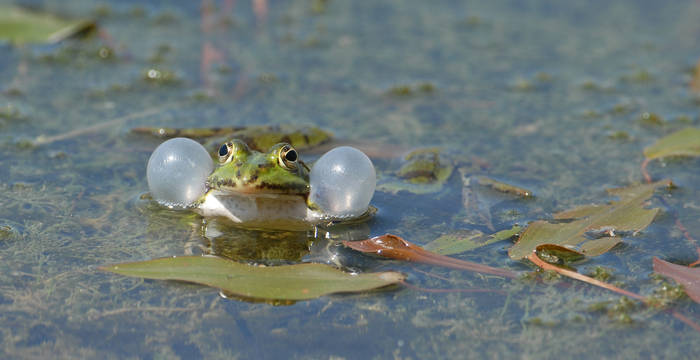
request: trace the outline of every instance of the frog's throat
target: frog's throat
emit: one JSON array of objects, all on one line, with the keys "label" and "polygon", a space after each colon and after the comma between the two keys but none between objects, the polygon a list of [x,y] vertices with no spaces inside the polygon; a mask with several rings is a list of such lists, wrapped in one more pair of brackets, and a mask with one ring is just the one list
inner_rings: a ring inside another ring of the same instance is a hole
[{"label": "frog's throat", "polygon": [[319,212],[311,209],[307,206],[307,196],[296,194],[276,194],[262,193],[248,194],[225,192],[212,190],[197,204],[196,211],[204,217],[212,217],[217,216],[227,218],[237,223],[258,223],[262,222],[269,223],[299,223],[312,224],[322,217]]}]

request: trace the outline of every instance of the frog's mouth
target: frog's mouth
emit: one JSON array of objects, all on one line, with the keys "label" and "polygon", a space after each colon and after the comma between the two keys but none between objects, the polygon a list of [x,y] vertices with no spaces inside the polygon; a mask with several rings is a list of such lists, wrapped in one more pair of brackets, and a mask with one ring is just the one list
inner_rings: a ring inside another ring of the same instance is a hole
[{"label": "frog's mouth", "polygon": [[309,193],[309,186],[301,187],[276,186],[266,185],[261,186],[260,184],[253,186],[237,186],[233,187],[225,186],[210,188],[209,190],[218,196],[229,196],[242,195],[252,197],[271,197],[287,195],[307,197]]},{"label": "frog's mouth", "polygon": [[[216,191],[219,195],[233,194],[231,195],[241,194],[249,196],[266,195],[291,195],[308,196],[310,188],[308,184],[300,182],[296,183],[292,182],[283,184],[277,184],[265,182],[257,182],[253,184],[247,184],[244,182],[239,182],[232,179],[226,179],[212,178],[207,183],[207,191]],[[257,180],[251,178],[251,182]]]}]

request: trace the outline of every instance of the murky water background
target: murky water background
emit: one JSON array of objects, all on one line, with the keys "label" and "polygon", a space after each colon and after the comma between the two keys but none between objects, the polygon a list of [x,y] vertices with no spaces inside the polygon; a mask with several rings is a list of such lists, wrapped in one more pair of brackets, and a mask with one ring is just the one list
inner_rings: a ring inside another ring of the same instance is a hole
[{"label": "murky water background", "polygon": [[[374,358],[645,357],[690,358],[700,350],[699,333],[665,313],[620,300],[620,296],[568,280],[510,281],[459,271],[368,258],[340,249],[354,266],[365,271],[391,269],[406,272],[411,283],[424,288],[493,290],[489,292],[432,292],[403,288],[357,295],[335,295],[282,307],[223,298],[213,289],[183,283],[146,281],[99,272],[98,265],[183,254],[191,245],[205,242],[197,215],[161,209],[138,198],[147,191],[145,163],[158,141],[128,133],[135,126],[212,126],[295,123],[317,125],[334,132],[337,138],[410,148],[436,145],[459,163],[481,163],[479,173],[533,189],[536,199],[497,201],[490,212],[495,231],[550,215],[574,205],[607,201],[605,189],[641,182],[642,149],[667,133],[698,123],[698,95],[688,90],[693,68],[700,57],[700,4],[692,1],[598,1],[576,4],[549,1],[475,2],[449,1],[238,1],[232,2],[141,2],[31,1],[45,8],[72,16],[97,18],[103,36],[50,46],[0,47],[0,275],[0,352],[3,358]],[[653,178],[672,178],[680,187],[665,199],[669,205],[649,228],[610,253],[579,264],[580,273],[603,265],[623,287],[648,296],[661,287],[651,274],[651,257],[687,263],[696,259],[695,251],[674,225],[676,216],[694,237],[700,237],[699,159],[676,159],[649,165]],[[420,245],[459,228],[487,230],[462,206],[462,181],[456,173],[441,192],[430,195],[376,193],[373,203],[380,211],[363,231],[374,236],[390,231]],[[507,259],[508,243],[499,243],[457,257],[527,273],[534,267]],[[686,297],[673,308],[697,321],[700,308]],[[380,171],[396,166],[397,160],[375,159]],[[229,238],[246,237],[248,232],[229,228]],[[592,309],[609,300],[606,312]],[[650,121],[646,113],[657,114],[663,121]],[[305,242],[289,238],[290,249]]]}]

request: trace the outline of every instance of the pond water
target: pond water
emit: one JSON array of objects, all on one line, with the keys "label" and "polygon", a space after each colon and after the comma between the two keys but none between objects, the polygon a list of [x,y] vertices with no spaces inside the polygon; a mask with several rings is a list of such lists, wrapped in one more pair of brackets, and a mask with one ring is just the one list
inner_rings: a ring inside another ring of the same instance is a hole
[{"label": "pond water", "polygon": [[[595,1],[580,3],[545,1],[202,1],[103,1],[29,1],[31,5],[68,16],[96,18],[101,35],[52,45],[14,46],[0,43],[0,227],[0,353],[2,358],[421,358],[689,358],[700,352],[700,334],[669,314],[573,280],[535,276],[533,264],[508,259],[509,240],[454,256],[522,273],[522,279],[510,280],[468,272],[368,257],[337,247],[347,265],[361,271],[397,270],[406,274],[411,285],[352,295],[334,295],[285,305],[226,298],[213,288],[184,283],[141,280],[98,271],[100,265],[179,255],[208,244],[221,255],[250,260],[282,252],[287,259],[310,261],[307,235],[292,234],[272,244],[262,233],[223,225],[205,231],[197,214],[163,209],[140,197],[147,192],[146,161],[159,141],[129,133],[138,126],[176,127],[287,124],[315,125],[332,131],[339,140],[403,150],[436,146],[469,174],[483,175],[533,190],[534,199],[489,198],[482,210],[465,209],[462,179],[457,171],[440,190],[429,194],[377,192],[372,202],[378,214],[351,236],[359,237],[393,233],[419,245],[461,229],[494,232],[543,218],[576,205],[609,202],[605,189],[642,182],[643,149],[660,137],[688,126],[698,126],[699,97],[689,86],[695,64],[700,58],[700,4],[695,1]],[[671,178],[680,188],[651,203],[663,209],[651,226],[608,253],[576,264],[578,272],[591,273],[601,266],[613,275],[609,281],[645,296],[663,291],[663,281],[652,275],[652,256],[684,264],[697,260],[695,249],[675,224],[678,219],[693,237],[700,238],[700,159],[690,158],[651,162],[648,169],[654,179]],[[700,307],[686,296],[669,307],[700,323]],[[392,155],[373,158],[380,175],[401,162]]]}]

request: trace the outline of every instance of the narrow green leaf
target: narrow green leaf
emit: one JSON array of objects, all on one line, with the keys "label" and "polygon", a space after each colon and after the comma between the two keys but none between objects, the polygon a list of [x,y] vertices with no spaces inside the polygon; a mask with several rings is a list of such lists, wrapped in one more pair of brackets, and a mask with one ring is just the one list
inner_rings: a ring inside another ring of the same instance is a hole
[{"label": "narrow green leaf", "polygon": [[477,176],[476,178],[481,185],[503,193],[515,195],[522,197],[533,197],[533,192],[527,189],[506,183],[483,176]]},{"label": "narrow green leaf", "polygon": [[516,260],[523,259],[533,252],[538,246],[548,244],[557,245],[577,250],[588,256],[595,256],[605,253],[621,241],[624,236],[634,234],[643,229],[651,223],[658,212],[659,208],[647,209],[643,207],[657,187],[670,184],[669,179],[658,182],[608,190],[610,194],[618,196],[620,200],[604,205],[578,207],[555,215],[555,219],[575,219],[571,222],[559,223],[552,223],[545,221],[535,221],[530,223],[517,242],[509,251],[509,256]]},{"label": "narrow green leaf", "polygon": [[33,43],[55,43],[79,33],[85,32],[95,28],[95,23],[87,20],[73,20],[63,19],[50,14],[27,10],[23,8],[15,6],[0,6],[0,40],[4,40],[12,42],[16,44]]},{"label": "narrow green leaf", "polygon": [[243,264],[217,257],[183,256],[120,264],[102,267],[99,269],[123,275],[161,280],[179,280],[211,286],[239,296],[255,299],[286,300],[303,300],[316,298],[328,294],[342,292],[361,292],[401,282],[405,278],[403,274],[396,272],[389,272],[354,274],[347,273],[328,265],[311,263],[268,267]]},{"label": "narrow green leaf", "polygon": [[644,149],[644,155],[648,160],[670,156],[700,156],[700,129],[690,127],[685,129],[678,131],[660,139],[654,144]]},{"label": "narrow green leaf", "polygon": [[575,208],[559,212],[553,215],[553,218],[561,220],[564,219],[572,219],[590,216],[600,211],[600,210],[603,205],[597,205],[593,204],[591,205],[586,205],[575,207]]},{"label": "narrow green leaf", "polygon": [[448,255],[457,254],[497,242],[505,240],[515,235],[521,230],[520,226],[516,225],[509,229],[503,230],[491,235],[486,235],[482,232],[477,230],[459,230],[455,232],[443,235],[422,247],[425,249],[442,255]]}]

